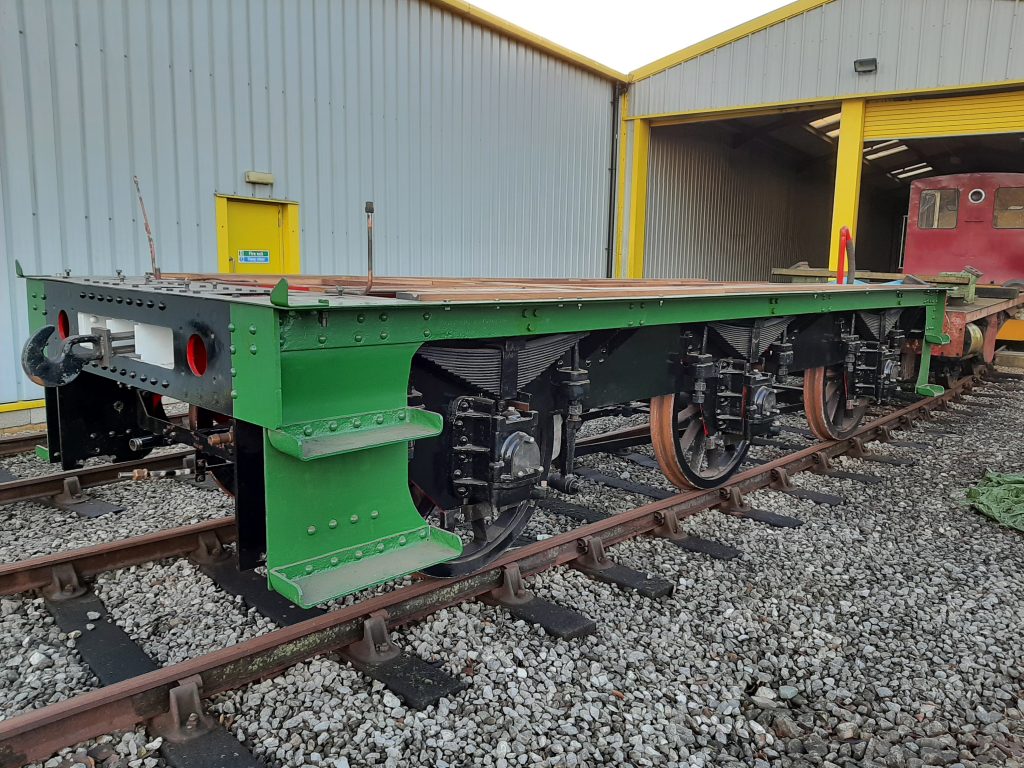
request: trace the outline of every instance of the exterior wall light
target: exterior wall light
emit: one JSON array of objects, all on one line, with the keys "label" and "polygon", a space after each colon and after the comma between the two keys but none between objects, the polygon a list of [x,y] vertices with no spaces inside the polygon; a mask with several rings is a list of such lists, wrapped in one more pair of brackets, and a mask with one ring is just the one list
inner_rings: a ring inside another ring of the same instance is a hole
[{"label": "exterior wall light", "polygon": [[274,185],[274,174],[267,172],[262,172],[250,170],[245,172],[244,178],[246,183],[261,185]]},{"label": "exterior wall light", "polygon": [[854,69],[857,74],[872,74],[877,72],[878,66],[877,58],[865,58],[863,59],[858,59],[854,61]]}]

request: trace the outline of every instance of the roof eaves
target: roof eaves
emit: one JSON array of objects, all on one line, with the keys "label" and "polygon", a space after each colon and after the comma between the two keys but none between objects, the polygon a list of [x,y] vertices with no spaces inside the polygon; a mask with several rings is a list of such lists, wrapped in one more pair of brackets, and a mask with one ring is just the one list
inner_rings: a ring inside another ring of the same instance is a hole
[{"label": "roof eaves", "polygon": [[629,76],[604,65],[486,11],[461,0],[425,0],[431,4],[479,25],[604,78],[614,82],[625,83],[629,82]]},{"label": "roof eaves", "polygon": [[630,83],[646,79],[667,69],[726,45],[799,15],[838,0],[796,0],[784,6],[657,60],[630,72],[628,76]]}]

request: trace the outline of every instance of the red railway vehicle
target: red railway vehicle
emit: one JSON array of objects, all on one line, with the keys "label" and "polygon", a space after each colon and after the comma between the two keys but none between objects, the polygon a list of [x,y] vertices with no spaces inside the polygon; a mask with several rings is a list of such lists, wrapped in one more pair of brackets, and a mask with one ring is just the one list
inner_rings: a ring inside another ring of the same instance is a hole
[{"label": "red railway vehicle", "polygon": [[[934,275],[941,272],[960,272],[969,267],[979,273],[978,286],[1024,286],[1024,173],[968,173],[933,177],[915,181],[911,184],[903,272],[915,275]],[[1005,297],[991,295],[992,291],[983,291],[971,306],[947,313],[946,331],[952,338],[951,343],[933,350],[934,357],[958,357],[968,348],[981,352],[986,361],[992,361],[997,340],[1024,343],[1024,319],[1010,319],[1019,307],[1010,306]]]},{"label": "red railway vehicle", "polygon": [[940,272],[960,272],[968,265],[980,272],[979,283],[1002,285],[1011,281],[1024,281],[1024,174],[1008,173],[971,173],[933,177],[914,181],[911,187],[903,271],[909,274],[934,274]]}]

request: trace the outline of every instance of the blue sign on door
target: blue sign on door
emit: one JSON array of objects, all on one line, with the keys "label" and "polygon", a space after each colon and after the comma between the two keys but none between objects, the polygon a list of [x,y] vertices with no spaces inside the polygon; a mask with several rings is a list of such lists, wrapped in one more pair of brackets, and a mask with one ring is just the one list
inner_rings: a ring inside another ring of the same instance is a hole
[{"label": "blue sign on door", "polygon": [[238,250],[238,262],[245,264],[270,264],[270,252],[266,250]]}]

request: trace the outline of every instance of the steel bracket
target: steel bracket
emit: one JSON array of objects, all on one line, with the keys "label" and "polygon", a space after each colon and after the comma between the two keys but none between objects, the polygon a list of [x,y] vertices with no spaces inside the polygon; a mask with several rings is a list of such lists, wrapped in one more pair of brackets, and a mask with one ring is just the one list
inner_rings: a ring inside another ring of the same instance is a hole
[{"label": "steel bracket", "polygon": [[659,511],[655,513],[655,521],[657,525],[653,532],[654,535],[671,540],[686,538],[686,534],[682,529],[678,516],[675,512],[670,511],[668,512]]},{"label": "steel bracket", "polygon": [[874,457],[876,453],[867,450],[861,437],[852,437],[850,440],[850,446],[848,451],[848,455],[854,458],[862,459],[866,457]]},{"label": "steel bracket", "polygon": [[592,535],[578,541],[578,547],[581,553],[577,558],[577,563],[584,571],[599,571],[606,570],[612,567],[614,563],[606,556],[603,541],[598,537]]},{"label": "steel bracket", "polygon": [[177,686],[171,688],[168,694],[168,711],[152,719],[150,726],[152,731],[170,742],[177,743],[188,742],[205,734],[216,728],[216,721],[203,711],[201,699],[202,679],[198,674],[179,681]]},{"label": "steel bracket", "polygon": [[830,455],[824,451],[818,450],[811,456],[812,464],[812,471],[818,474],[823,474],[833,470],[833,466]]},{"label": "steel bracket", "polygon": [[786,469],[781,466],[771,470],[771,475],[770,488],[777,491],[787,492],[795,489],[795,487]]},{"label": "steel bracket", "polygon": [[197,534],[197,545],[195,550],[189,555],[190,559],[201,565],[210,565],[228,559],[229,554],[214,531],[205,531]]},{"label": "steel bracket", "polygon": [[489,592],[489,597],[496,603],[503,605],[521,605],[529,602],[534,599],[533,593],[524,587],[520,566],[516,563],[502,567],[502,585]]},{"label": "steel bracket", "polygon": [[69,600],[81,596],[87,591],[87,587],[81,583],[77,572],[71,563],[62,563],[54,566],[51,571],[51,583],[41,590],[41,594],[49,601],[58,602]]},{"label": "steel bracket", "polygon": [[384,611],[373,612],[363,623],[363,635],[362,639],[346,647],[343,653],[359,663],[370,665],[378,665],[395,660],[401,653],[400,649],[391,640],[386,621],[388,614]]},{"label": "steel bracket", "polygon": [[721,489],[720,494],[721,501],[718,506],[720,511],[727,514],[738,515],[743,516],[752,511],[752,507],[746,502],[742,494],[738,488],[732,487]]},{"label": "steel bracket", "polygon": [[53,503],[58,506],[65,507],[80,503],[88,498],[84,492],[78,476],[65,478],[63,481],[63,490],[58,494],[53,497]]}]

